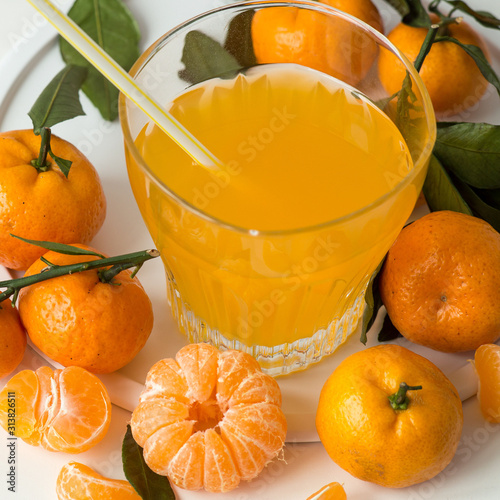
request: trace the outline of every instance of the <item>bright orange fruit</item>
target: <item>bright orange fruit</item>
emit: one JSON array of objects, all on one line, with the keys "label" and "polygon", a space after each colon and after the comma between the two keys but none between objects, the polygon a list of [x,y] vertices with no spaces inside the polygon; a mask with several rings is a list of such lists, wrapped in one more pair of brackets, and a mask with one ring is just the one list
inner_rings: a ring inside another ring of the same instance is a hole
[{"label": "bright orange fruit", "polygon": [[18,311],[12,304],[10,300],[6,298],[0,305],[0,379],[10,374],[21,362],[24,356],[27,340],[25,331],[20,319]]},{"label": "bright orange fruit", "polygon": [[[278,7],[258,10],[252,19],[252,38],[254,51],[259,64],[270,63],[296,63],[316,69],[353,85],[359,82],[369,71],[378,53],[378,46],[360,29],[353,29],[352,25],[340,19],[328,18],[323,14],[294,7]],[[369,0],[319,0],[323,3],[359,18],[379,31],[383,30],[382,20],[376,6]]]},{"label": "bright orange fruit", "polygon": [[[0,393],[0,425],[8,432],[35,446],[40,446],[51,451],[62,451],[68,453],[79,453],[87,450],[102,440],[108,429],[111,416],[111,404],[106,388],[96,376],[79,367],[71,367],[54,371],[45,365],[35,371],[23,370],[10,379]],[[9,404],[12,400],[15,411],[15,423],[10,420]]]},{"label": "bright orange fruit", "polygon": [[403,229],[389,251],[380,276],[380,291],[382,300],[394,325],[401,334],[411,341],[440,351],[451,352],[474,350],[482,344],[495,342],[500,336],[500,234],[482,219],[451,211],[438,211],[424,216]]},{"label": "bright orange fruit", "polygon": [[[462,48],[451,42],[445,41],[434,44],[426,58],[419,73],[429,93],[436,114],[441,118],[458,114],[475,105],[485,94],[488,84],[475,62]],[[388,35],[388,39],[398,48],[413,62],[416,58],[427,34],[428,29],[412,27],[400,22]],[[380,80],[390,96],[400,90],[407,71],[402,63],[387,50],[382,50],[378,62]],[[487,47],[481,37],[464,21],[459,24],[452,24],[448,26],[448,35],[457,39],[464,44],[478,46],[489,59]],[[433,23],[438,20],[437,16],[431,15]]]},{"label": "bright orange fruit", "polygon": [[[54,278],[24,288],[20,291],[18,304],[22,321],[33,344],[52,359],[65,366],[80,366],[94,373],[107,373],[115,371],[131,361],[143,347],[150,335],[153,325],[153,311],[151,302],[137,277],[131,278],[131,270],[124,270],[117,275],[111,283],[101,282],[97,269]],[[94,260],[99,257],[66,255],[49,251],[43,255],[47,260],[55,265],[63,265]],[[29,276],[40,272],[47,265],[41,260],[36,260],[24,274]],[[92,249],[84,245],[72,245],[81,248]]]},{"label": "bright orange fruit", "polygon": [[167,475],[174,484],[185,489],[195,490],[203,488],[208,491],[217,492],[229,491],[238,486],[240,480],[249,480],[255,478],[269,461],[276,457],[284,445],[286,430],[286,420],[281,408],[281,395],[279,387],[275,380],[262,372],[257,361],[248,354],[235,350],[220,352],[212,346],[203,343],[188,345],[181,349],[174,359],[165,359],[155,364],[148,374],[139,405],[132,414],[131,427],[134,438],[139,445],[144,448],[144,458],[149,467],[158,474]]},{"label": "bright orange fruit", "polygon": [[309,497],[307,500],[346,500],[347,498],[345,491],[343,487],[339,482],[333,482],[326,485]]},{"label": "bright orange fruit", "polygon": [[[441,472],[451,461],[459,444],[463,423],[462,405],[456,389],[443,373],[430,361],[401,346],[386,344],[362,350],[350,356],[340,363],[326,382],[321,392],[316,417],[316,425],[320,439],[334,462],[355,477],[387,487],[400,488],[426,481]],[[396,395],[399,400],[391,403],[389,396]],[[405,382],[409,388],[406,393],[400,386]]]},{"label": "bright orange fruit", "polygon": [[141,500],[141,498],[127,481],[107,478],[99,474],[89,467],[83,464],[76,462],[71,462],[63,466],[58,476],[56,486],[56,491],[58,500]]},{"label": "bright orange fruit", "polygon": [[47,159],[49,166],[47,171],[39,172],[30,162],[38,158],[41,138],[35,135],[32,130],[16,130],[0,134],[0,196],[3,201],[0,207],[0,265],[17,270],[25,270],[46,251],[42,248],[28,244],[10,236],[10,233],[29,239],[51,241],[70,244],[74,242],[89,243],[99,230],[104,221],[106,213],[106,202],[104,192],[96,170],[84,155],[68,142],[52,134],[51,148],[55,155],[73,162],[67,179],[49,155]]},{"label": "bright orange fruit", "polygon": [[478,391],[477,395],[479,402],[481,411],[485,419],[494,423],[500,423],[500,346],[493,344],[484,344],[476,350],[474,358],[474,364],[479,381]]}]

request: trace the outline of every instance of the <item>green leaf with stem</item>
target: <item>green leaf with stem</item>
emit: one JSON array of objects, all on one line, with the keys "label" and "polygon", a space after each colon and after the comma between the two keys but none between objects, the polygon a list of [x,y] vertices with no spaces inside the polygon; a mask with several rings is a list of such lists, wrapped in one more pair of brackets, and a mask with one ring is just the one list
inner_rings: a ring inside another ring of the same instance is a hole
[{"label": "green leaf with stem", "polygon": [[471,16],[484,27],[495,29],[500,29],[500,20],[490,13],[485,11],[478,11],[471,8],[466,2],[459,0],[446,0],[447,3],[453,6],[453,10],[447,15],[450,17],[456,9],[467,14]]},{"label": "green leaf with stem", "polygon": [[441,163],[433,154],[430,161],[428,170],[423,187],[423,192],[428,205],[431,211],[450,210],[470,215],[472,215],[472,211],[463,198],[457,188]]},{"label": "green leaf with stem", "polygon": [[127,430],[122,443],[122,463],[125,476],[143,500],[175,500],[175,495],[167,477],[159,475],[152,471],[144,461],[143,450],[136,442],[133,437],[130,426],[131,425],[127,425]]},{"label": "green leaf with stem", "polygon": [[360,341],[366,345],[367,340],[367,333],[372,326],[377,316],[378,311],[383,305],[379,290],[380,272],[386,259],[384,258],[372,275],[369,282],[366,290],[364,299],[365,301],[365,308],[362,320],[362,327]]},{"label": "green leaf with stem", "polygon": [[[137,23],[128,9],[121,0],[76,0],[67,15],[78,25],[123,68],[128,71],[140,55],[138,45],[140,37],[140,33]],[[87,68],[88,75],[81,89],[98,109],[104,119],[112,121],[118,117],[118,99],[119,91],[96,69],[66,41],[60,37],[60,50],[64,61],[69,64],[73,64]]]},{"label": "green leaf with stem", "polygon": [[63,121],[85,114],[82,108],[79,98],[79,91],[83,82],[87,75],[87,70],[82,67],[72,65],[68,65],[57,74],[45,88],[35,102],[28,114],[33,122],[33,129],[35,134],[39,135],[44,127],[49,128]]},{"label": "green leaf with stem", "polygon": [[434,43],[445,42],[450,42],[459,46],[471,57],[472,57],[485,79],[494,86],[500,97],[500,80],[486,58],[482,50],[478,46],[462,43],[454,37],[444,36],[435,38]]},{"label": "green leaf with stem", "polygon": [[257,63],[254,51],[251,30],[252,21],[255,11],[249,10],[239,14],[233,18],[229,24],[227,36],[223,48],[236,59],[242,68],[252,67]]},{"label": "green leaf with stem", "polygon": [[421,0],[384,0],[389,4],[401,15],[403,24],[404,23],[414,27],[429,27],[431,23],[428,13],[422,4]]},{"label": "green leaf with stem", "polygon": [[403,336],[401,334],[393,324],[388,314],[386,314],[384,318],[383,324],[381,329],[378,335],[378,342],[386,342],[394,340]]},{"label": "green leaf with stem", "polygon": [[438,123],[437,137],[434,149],[434,153],[442,163],[447,170],[452,172],[464,182],[476,188],[491,189],[496,189],[500,188],[500,140],[500,126],[483,123],[474,123],[464,122],[460,123],[450,122]]},{"label": "green leaf with stem", "polygon": [[90,250],[79,248],[75,246],[54,242],[45,241],[39,240],[27,239],[10,233],[10,237],[11,236],[20,240],[24,242],[44,248],[44,249],[67,255],[86,255],[95,256],[101,258],[105,258],[105,256],[99,253]]},{"label": "green leaf with stem", "polygon": [[213,78],[229,75],[233,76],[242,67],[235,57],[224,48],[220,43],[201,32],[196,30],[187,33],[181,59],[185,66],[185,69],[179,72],[179,77],[188,82],[194,84]]},{"label": "green leaf with stem", "polygon": [[160,255],[156,249],[137,252],[111,257],[65,265],[52,265],[49,262],[47,268],[43,269],[40,273],[15,279],[0,281],[0,288],[6,288],[0,295],[0,302],[10,297],[14,296],[14,303],[21,288],[54,278],[62,276],[92,270],[106,268],[110,266],[117,266],[118,272],[109,278],[112,279],[119,272],[125,268],[135,268],[142,265],[143,263]]},{"label": "green leaf with stem", "polygon": [[496,231],[500,232],[500,209],[497,208],[491,205],[481,198],[481,191],[473,188],[460,180],[456,178],[454,181],[462,196],[472,210],[474,216],[481,218],[490,224]]}]

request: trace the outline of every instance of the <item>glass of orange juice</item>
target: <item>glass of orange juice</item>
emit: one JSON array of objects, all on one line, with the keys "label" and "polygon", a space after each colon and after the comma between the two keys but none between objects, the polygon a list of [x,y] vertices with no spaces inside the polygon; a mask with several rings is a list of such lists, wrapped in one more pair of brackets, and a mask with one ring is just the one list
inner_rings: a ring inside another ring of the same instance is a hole
[{"label": "glass of orange juice", "polygon": [[[168,32],[146,51],[131,70],[135,78],[223,163],[219,168],[211,169],[198,165],[127,99],[121,98],[120,109],[129,177],[136,201],[165,265],[170,306],[179,326],[191,343],[205,341],[224,348],[237,348],[251,353],[269,374],[280,375],[302,369],[335,351],[354,330],[363,314],[365,290],[371,276],[413,210],[424,180],[435,137],[435,120],[429,97],[414,67],[381,34],[364,23],[318,2],[275,2],[249,1],[222,7],[196,17]],[[399,93],[388,97],[378,80],[377,57],[381,50],[390,51],[396,64],[405,65],[408,74]]]}]

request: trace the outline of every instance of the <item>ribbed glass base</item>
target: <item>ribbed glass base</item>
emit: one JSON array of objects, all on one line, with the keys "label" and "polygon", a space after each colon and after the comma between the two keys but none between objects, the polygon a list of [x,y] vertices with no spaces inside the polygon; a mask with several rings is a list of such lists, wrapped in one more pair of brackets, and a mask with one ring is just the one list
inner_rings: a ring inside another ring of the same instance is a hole
[{"label": "ribbed glass base", "polygon": [[334,319],[326,329],[322,329],[316,332],[311,336],[297,340],[293,342],[270,347],[259,345],[248,346],[237,339],[229,339],[216,329],[211,327],[202,319],[197,317],[182,300],[173,282],[167,279],[168,298],[172,311],[180,329],[186,336],[190,343],[207,342],[219,348],[226,349],[237,349],[251,354],[260,364],[264,372],[274,376],[283,375],[305,369],[312,364],[318,362],[324,357],[334,352],[355,331],[364,309],[364,292],[355,299],[352,305],[340,319]]}]

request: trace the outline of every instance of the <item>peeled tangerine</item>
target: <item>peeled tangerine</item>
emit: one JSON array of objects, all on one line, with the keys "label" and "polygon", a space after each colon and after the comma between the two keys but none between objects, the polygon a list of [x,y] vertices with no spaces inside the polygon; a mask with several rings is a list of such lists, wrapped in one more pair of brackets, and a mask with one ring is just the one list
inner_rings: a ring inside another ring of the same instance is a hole
[{"label": "peeled tangerine", "polygon": [[208,344],[190,344],[181,349],[174,359],[164,359],[155,364],[149,371],[139,405],[132,414],[131,427],[135,441],[142,447],[146,463],[156,473],[167,476],[176,486],[191,490],[203,489],[213,492],[225,492],[236,488],[241,480],[251,480],[259,474],[268,462],[277,456],[284,444],[286,433],[286,420],[281,408],[281,392],[276,380],[262,372],[257,361],[248,354],[235,350],[221,352]]},{"label": "peeled tangerine", "polygon": [[56,490],[58,500],[141,500],[141,498],[127,481],[107,478],[99,474],[89,467],[83,464],[76,462],[71,462],[62,467],[57,479]]},{"label": "peeled tangerine", "polygon": [[10,434],[21,438],[29,444],[42,447],[51,451],[62,451],[68,453],[79,453],[87,450],[99,442],[107,432],[111,416],[111,404],[106,388],[98,378],[83,368],[73,366],[60,370],[53,370],[46,365],[34,371],[24,369],[9,380],[0,394],[0,425]]}]

